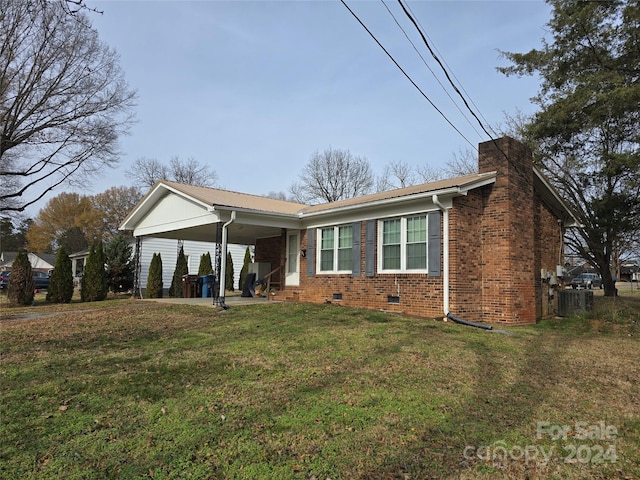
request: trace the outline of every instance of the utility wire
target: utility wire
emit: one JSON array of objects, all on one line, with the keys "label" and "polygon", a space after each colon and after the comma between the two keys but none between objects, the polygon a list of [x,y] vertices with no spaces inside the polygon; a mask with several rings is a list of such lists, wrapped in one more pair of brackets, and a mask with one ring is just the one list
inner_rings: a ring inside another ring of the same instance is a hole
[{"label": "utility wire", "polygon": [[491,126],[490,122],[486,119],[482,113],[479,108],[473,100],[458,78],[455,73],[448,64],[444,58],[442,54],[429,36],[426,32],[420,21],[415,14],[411,8],[411,7],[407,2],[406,7],[416,20],[422,32],[424,32],[425,37],[430,41],[432,46],[435,51],[442,59],[443,64],[448,68],[451,73],[452,77],[457,81],[460,88],[468,98],[470,102],[477,111],[480,116],[487,125],[487,126],[492,133],[497,136],[498,132]]},{"label": "utility wire", "polygon": [[476,120],[484,132],[491,138],[492,137],[478,117],[469,105],[467,101],[453,81],[446,69],[431,47],[424,34],[413,17],[408,11],[402,2],[402,0],[397,0],[406,15],[413,24],[420,35],[425,45],[432,56],[444,72],[445,76],[455,91],[461,98],[465,106]]},{"label": "utility wire", "polygon": [[449,74],[440,60],[431,47],[424,34],[413,17],[408,11],[402,2],[402,0],[397,0],[406,15],[419,33],[425,45],[435,60],[439,65],[443,71],[447,79],[455,91],[460,97],[462,99],[465,106],[476,120],[484,132],[488,136],[495,146],[512,166],[517,171],[525,178],[521,169],[521,165],[511,160],[507,154],[502,150],[495,139],[485,127],[476,114],[471,108],[466,100],[458,88],[452,80]]},{"label": "utility wire", "polygon": [[477,147],[467,139],[465,135],[461,132],[431,100],[400,65],[385,47],[381,43],[357,15],[347,4],[345,0],[341,0],[341,2],[358,22],[367,32],[371,37],[393,62],[396,66],[412,84],[431,105],[445,120],[471,147],[477,151]]},{"label": "utility wire", "polygon": [[398,27],[403,33],[408,41],[409,41],[427,69],[428,69],[434,78],[441,87],[445,93],[455,106],[459,112],[469,125],[481,139],[483,137],[471,121],[465,114],[458,104],[447,90],[433,70],[428,64],[423,56],[395,16],[388,6],[385,0],[381,0],[381,1],[395,22]]}]

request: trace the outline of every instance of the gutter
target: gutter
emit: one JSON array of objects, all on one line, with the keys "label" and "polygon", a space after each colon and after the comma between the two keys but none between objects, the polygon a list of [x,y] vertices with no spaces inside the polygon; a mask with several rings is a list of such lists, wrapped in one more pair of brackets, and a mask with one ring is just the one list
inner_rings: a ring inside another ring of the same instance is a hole
[{"label": "gutter", "polygon": [[220,293],[218,298],[218,302],[221,307],[225,310],[229,308],[225,303],[226,262],[227,252],[227,240],[228,234],[227,230],[229,225],[233,223],[236,219],[236,212],[234,209],[231,213],[231,217],[229,221],[224,224],[222,228],[222,253],[221,257],[220,288]]}]

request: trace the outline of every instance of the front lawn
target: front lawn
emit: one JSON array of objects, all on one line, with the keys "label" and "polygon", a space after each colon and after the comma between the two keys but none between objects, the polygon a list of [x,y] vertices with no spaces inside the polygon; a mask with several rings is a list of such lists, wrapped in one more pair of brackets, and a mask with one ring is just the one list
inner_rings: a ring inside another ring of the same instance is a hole
[{"label": "front lawn", "polygon": [[218,314],[210,307],[180,306],[133,300],[9,309],[3,308],[0,334],[2,390],[0,478],[40,479],[57,478],[329,479],[520,478],[636,478],[640,476],[640,296],[615,299],[596,299],[600,309],[595,314],[510,329],[504,334],[435,321],[329,305],[269,304],[237,307]]}]

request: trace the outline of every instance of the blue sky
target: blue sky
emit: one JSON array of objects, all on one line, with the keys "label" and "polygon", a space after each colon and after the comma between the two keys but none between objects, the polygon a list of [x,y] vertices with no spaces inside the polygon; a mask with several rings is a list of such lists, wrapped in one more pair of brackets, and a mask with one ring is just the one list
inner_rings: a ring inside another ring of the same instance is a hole
[{"label": "blue sky", "polygon": [[[219,187],[261,195],[273,191],[286,191],[314,152],[329,147],[345,149],[368,158],[377,174],[392,160],[441,168],[455,154],[472,147],[435,111],[338,0],[334,1],[129,1],[87,2],[105,13],[89,15],[102,40],[118,51],[128,84],[138,92],[137,121],[128,136],[121,139],[121,164],[93,185],[93,194],[114,186],[132,184],[124,172],[137,157],[151,157],[168,163],[170,156],[192,157],[216,170]],[[506,113],[535,111],[529,100],[539,89],[535,78],[507,78],[495,70],[506,63],[497,50],[524,52],[540,46],[551,11],[548,5],[539,1],[409,1],[409,5],[440,55],[490,125],[500,125]],[[474,145],[489,138],[474,131],[434,79],[381,1],[350,1],[346,2],[438,107]],[[385,0],[443,84],[445,79],[395,0]]]}]

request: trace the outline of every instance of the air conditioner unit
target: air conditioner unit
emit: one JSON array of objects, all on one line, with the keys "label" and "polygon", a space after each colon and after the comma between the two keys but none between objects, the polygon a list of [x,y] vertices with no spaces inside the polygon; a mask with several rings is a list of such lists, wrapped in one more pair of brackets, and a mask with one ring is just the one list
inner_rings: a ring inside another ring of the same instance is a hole
[{"label": "air conditioner unit", "polygon": [[568,289],[559,291],[558,304],[558,316],[569,316],[581,312],[588,312],[593,311],[593,291],[589,290],[578,290]]}]

